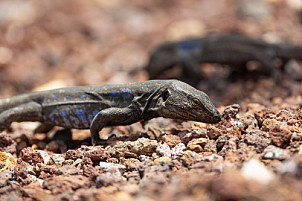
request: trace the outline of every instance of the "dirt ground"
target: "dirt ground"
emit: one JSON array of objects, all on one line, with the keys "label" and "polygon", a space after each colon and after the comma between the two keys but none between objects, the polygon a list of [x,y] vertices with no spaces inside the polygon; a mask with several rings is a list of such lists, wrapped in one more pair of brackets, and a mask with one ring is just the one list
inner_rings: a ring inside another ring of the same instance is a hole
[{"label": "dirt ground", "polygon": [[[168,200],[229,200],[302,200],[302,82],[302,62],[291,59],[285,66],[281,83],[277,84],[267,75],[255,72],[251,69],[248,74],[235,80],[228,79],[229,67],[216,64],[202,64],[200,68],[206,79],[200,81],[198,88],[206,92],[225,118],[219,123],[214,125],[197,122],[188,122],[159,118],[149,121],[145,126],[154,129],[145,129],[139,122],[129,126],[107,127],[100,133],[105,140],[111,133],[117,136],[108,140],[106,146],[91,146],[89,130],[68,130],[61,128],[55,128],[47,133],[34,133],[38,122],[13,123],[9,129],[0,133],[0,200],[135,200],[139,201]],[[195,36],[202,36],[213,33],[240,33],[274,43],[285,42],[302,46],[302,0],[199,0],[174,1],[156,0],[151,1],[135,0],[128,1],[116,0],[93,0],[89,1],[73,0],[27,0],[1,0],[0,7],[0,97],[8,97],[27,92],[70,86],[112,84],[148,80],[148,75],[142,68],[148,61],[150,51],[160,43]]]}]

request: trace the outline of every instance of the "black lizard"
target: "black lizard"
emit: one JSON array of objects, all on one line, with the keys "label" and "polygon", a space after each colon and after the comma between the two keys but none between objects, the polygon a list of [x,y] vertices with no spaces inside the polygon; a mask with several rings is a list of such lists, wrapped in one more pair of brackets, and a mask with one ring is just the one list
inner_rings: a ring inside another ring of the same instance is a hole
[{"label": "black lizard", "polygon": [[128,84],[99,86],[75,87],[57,89],[48,91],[36,92],[17,96],[0,100],[0,128],[5,129],[14,121],[18,122],[25,121],[38,121],[67,128],[90,129],[93,145],[105,143],[99,137],[99,132],[104,126],[123,125],[128,125],[141,120],[148,120],[155,117],[162,117],[186,120],[199,121],[209,123],[216,123],[220,121],[221,116],[206,94],[180,81],[174,80],[153,80]]},{"label": "black lizard", "polygon": [[272,61],[273,59],[278,58],[284,63],[291,59],[302,59],[302,47],[298,46],[294,46],[287,44],[269,44],[262,40],[252,38],[238,34],[228,34],[226,35],[210,35],[202,38],[198,38],[166,43],[159,46],[152,52],[149,62],[145,68],[147,70],[150,79],[160,78],[166,70],[176,66],[181,67],[183,75],[181,79],[193,85],[197,84],[201,77],[199,68],[201,63],[212,63],[227,64],[236,68],[239,66],[245,66],[246,63],[253,60],[258,61],[266,72],[271,75],[276,82],[281,81],[281,71]]}]

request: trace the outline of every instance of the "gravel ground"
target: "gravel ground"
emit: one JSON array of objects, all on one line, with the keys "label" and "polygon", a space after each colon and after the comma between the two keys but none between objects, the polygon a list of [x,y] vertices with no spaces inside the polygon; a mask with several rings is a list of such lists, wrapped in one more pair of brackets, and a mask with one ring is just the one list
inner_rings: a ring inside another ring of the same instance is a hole
[{"label": "gravel ground", "polygon": [[[198,88],[206,92],[223,115],[223,121],[213,125],[196,122],[185,122],[160,118],[149,121],[144,128],[139,122],[129,126],[107,127],[100,133],[103,139],[112,134],[117,136],[108,140],[106,146],[91,146],[89,130],[68,130],[57,127],[47,133],[33,133],[38,124],[34,122],[20,123],[13,123],[10,129],[0,133],[0,200],[135,200],[139,201],[166,200],[302,200],[302,86],[301,82],[302,74],[301,61],[290,60],[284,67],[282,82],[276,85],[270,77],[252,69],[244,76],[232,81],[228,78],[230,68],[216,64],[202,64],[200,68],[206,80],[200,80]],[[300,0],[215,0],[199,0],[174,1],[156,0],[151,1],[93,0],[89,1],[71,0],[60,1],[56,0],[2,0],[0,4],[0,97],[7,97],[27,92],[62,87],[80,85],[97,85],[141,81],[149,78],[142,68],[148,61],[150,51],[160,43],[192,36],[201,36],[211,33],[237,32],[275,43],[286,42],[302,46],[302,4]]]}]

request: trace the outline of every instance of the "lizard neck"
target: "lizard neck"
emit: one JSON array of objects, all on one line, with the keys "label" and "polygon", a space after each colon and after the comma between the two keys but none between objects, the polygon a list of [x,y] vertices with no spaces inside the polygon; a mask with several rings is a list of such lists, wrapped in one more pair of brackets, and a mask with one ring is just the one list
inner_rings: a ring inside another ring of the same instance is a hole
[{"label": "lizard neck", "polygon": [[158,88],[154,90],[146,100],[146,102],[143,108],[142,113],[142,119],[145,120],[149,120],[153,118],[160,117],[160,115],[158,113],[158,102],[160,98],[162,93],[163,87],[158,87]]}]

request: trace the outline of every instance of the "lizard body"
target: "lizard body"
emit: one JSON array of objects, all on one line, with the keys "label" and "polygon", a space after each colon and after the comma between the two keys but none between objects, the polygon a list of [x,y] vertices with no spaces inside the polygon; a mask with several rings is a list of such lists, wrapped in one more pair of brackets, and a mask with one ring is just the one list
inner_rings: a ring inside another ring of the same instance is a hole
[{"label": "lizard body", "polygon": [[233,35],[228,35],[211,35],[201,38],[196,38],[173,42],[165,43],[157,47],[151,54],[149,62],[145,69],[147,70],[150,79],[159,78],[165,70],[177,66],[181,68],[184,75],[191,84],[196,84],[201,79],[199,67],[201,63],[215,63],[226,64],[235,67],[243,65],[252,60],[258,61],[266,72],[271,75],[276,82],[280,81],[281,77],[281,71],[273,64],[272,59],[279,58],[283,63],[291,59],[302,59],[302,47],[285,44],[269,44],[262,40],[252,38],[242,35],[237,34]]},{"label": "lizard body", "polygon": [[216,123],[220,121],[221,117],[219,113],[206,94],[178,80],[153,80],[126,84],[98,86],[74,87],[64,88],[39,92],[34,92],[0,100],[0,128],[5,129],[14,121],[18,122],[25,121],[38,121],[67,128],[90,129],[93,145],[104,143],[99,137],[99,132],[104,126],[124,125],[128,125],[138,121],[147,120],[157,117],[163,117],[177,119],[199,121],[209,123]]}]

